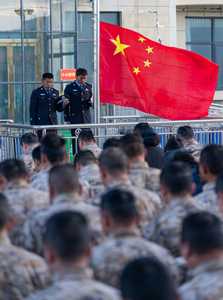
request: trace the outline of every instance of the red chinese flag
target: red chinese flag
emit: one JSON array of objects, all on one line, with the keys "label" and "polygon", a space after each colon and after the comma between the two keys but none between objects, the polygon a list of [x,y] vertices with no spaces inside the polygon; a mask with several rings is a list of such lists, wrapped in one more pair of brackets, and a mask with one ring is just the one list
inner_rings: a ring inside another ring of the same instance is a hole
[{"label": "red chinese flag", "polygon": [[172,47],[165,46],[153,41],[138,33],[121,27],[105,23],[101,23],[100,83],[101,102],[134,108],[144,112],[168,119],[175,120],[195,119],[207,116],[209,108],[213,100],[214,94],[216,87],[218,75],[218,66],[207,59],[193,52]]}]

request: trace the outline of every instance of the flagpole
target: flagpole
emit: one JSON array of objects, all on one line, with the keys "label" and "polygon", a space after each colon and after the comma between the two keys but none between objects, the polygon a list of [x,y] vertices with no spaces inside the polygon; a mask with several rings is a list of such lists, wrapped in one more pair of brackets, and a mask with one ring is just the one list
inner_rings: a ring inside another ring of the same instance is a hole
[{"label": "flagpole", "polygon": [[96,124],[99,124],[101,120],[100,98],[100,0],[93,0],[93,12],[94,18],[93,16],[94,24],[94,90],[94,120]]}]

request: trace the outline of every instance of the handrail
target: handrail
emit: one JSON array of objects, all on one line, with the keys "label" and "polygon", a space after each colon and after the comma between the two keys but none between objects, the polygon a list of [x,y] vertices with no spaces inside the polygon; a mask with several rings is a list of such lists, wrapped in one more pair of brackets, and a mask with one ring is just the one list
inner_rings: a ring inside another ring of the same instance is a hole
[{"label": "handrail", "polygon": [[[85,129],[90,128],[94,129],[95,128],[99,129],[102,128],[110,128],[119,127],[130,126],[134,126],[139,123],[135,122],[120,122],[118,123],[112,123],[90,124],[67,124],[40,126],[34,126],[30,125],[13,123],[14,124],[0,124],[0,127],[7,128],[27,129],[30,130],[48,130],[53,129],[51,130],[68,129],[66,130],[80,128]],[[181,126],[186,125],[204,125],[217,124],[223,126],[223,118],[219,118],[215,119],[205,119],[195,120],[173,121],[154,121],[148,122],[150,126],[159,127]]]}]

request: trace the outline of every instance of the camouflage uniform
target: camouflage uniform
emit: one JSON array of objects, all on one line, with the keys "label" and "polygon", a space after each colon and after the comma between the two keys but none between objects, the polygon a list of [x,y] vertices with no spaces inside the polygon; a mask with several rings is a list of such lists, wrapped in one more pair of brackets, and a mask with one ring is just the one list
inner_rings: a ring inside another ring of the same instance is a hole
[{"label": "camouflage uniform", "polygon": [[23,160],[26,166],[26,167],[30,174],[32,174],[33,170],[33,165],[32,154],[30,153],[28,154],[24,154],[21,159]]},{"label": "camouflage uniform", "polygon": [[133,185],[138,186],[136,187],[147,189],[155,192],[159,192],[160,188],[160,182],[159,178],[160,174],[160,169],[150,168],[146,162],[136,162],[130,164],[129,173],[129,178]]},{"label": "camouflage uniform", "polygon": [[97,159],[100,155],[102,150],[98,146],[96,143],[92,143],[92,144],[85,145],[83,149],[81,150],[88,150],[92,152],[95,156]]},{"label": "camouflage uniform", "polygon": [[144,230],[144,235],[146,239],[153,241],[158,244],[166,248],[175,256],[180,256],[180,235],[182,222],[186,215],[197,210],[198,209],[193,200],[194,198],[186,197],[184,198],[173,198],[169,204],[162,210],[157,218],[151,223],[146,226]]},{"label": "camouflage uniform", "polygon": [[[102,182],[99,168],[97,164],[91,164],[84,167],[82,167],[79,173],[80,181],[82,185],[82,186],[87,187],[88,184],[88,197],[93,198],[91,197],[95,197],[103,193],[104,189],[104,186]],[[87,182],[87,186],[86,184]]]},{"label": "camouflage uniform", "polygon": [[31,182],[32,187],[38,190],[45,191],[43,192],[48,192],[48,186],[49,172],[49,168],[42,170],[38,173],[38,176],[34,177],[32,183]]},{"label": "camouflage uniform", "polygon": [[44,261],[39,257],[20,248],[13,246],[8,239],[7,235],[2,235],[0,238],[0,300],[21,300],[38,290],[47,287],[50,283],[50,278],[49,274],[48,269]]},{"label": "camouflage uniform", "polygon": [[211,183],[206,183],[203,187],[203,192],[199,194],[194,198],[197,205],[201,207],[201,209],[207,210],[212,212],[213,213],[219,213],[218,199],[217,195],[215,191],[215,182],[209,182]]},{"label": "camouflage uniform", "polygon": [[140,237],[140,234],[135,230],[129,230],[123,229],[109,235],[107,239],[100,245],[94,248],[92,254],[92,266],[95,273],[95,276],[98,280],[115,287],[119,287],[119,277],[124,266],[130,261],[136,258],[144,257],[149,256],[153,256],[157,258],[166,265],[177,280],[178,278],[178,272],[175,260],[174,259],[167,250],[155,244],[156,243],[149,242]]},{"label": "camouflage uniform", "polygon": [[92,279],[92,272],[87,269],[80,269],[78,270],[66,270],[59,273],[57,272],[54,276],[53,284],[50,287],[35,294],[25,300],[119,300],[119,293],[114,289],[96,281]]},{"label": "camouflage uniform", "polygon": [[198,143],[195,139],[192,139],[188,141],[184,141],[183,144],[184,149],[190,153],[194,158],[196,162],[199,162],[200,156],[203,146]]},{"label": "camouflage uniform", "polygon": [[49,206],[49,198],[48,193],[32,188],[31,186],[26,183],[18,184],[13,184],[9,183],[4,193],[8,199],[9,203],[12,208],[13,212],[15,215],[18,222],[23,221],[24,221],[27,215],[34,209],[38,209],[45,208]]},{"label": "camouflage uniform", "polygon": [[222,282],[223,274],[223,259],[217,259],[215,260],[211,260],[203,263],[193,269],[189,273],[190,280],[181,286],[179,290],[180,294],[182,300],[223,300],[223,280]]},{"label": "camouflage uniform", "polygon": [[[145,190],[132,185],[133,184],[129,181],[114,181],[114,182],[107,186],[105,190],[105,192],[115,188],[126,190],[131,192],[135,195],[136,199],[136,203],[140,214],[140,227],[142,227],[149,222],[157,215],[160,210],[162,206],[161,201],[158,195],[151,191]],[[98,197],[91,199],[87,199],[94,205],[99,205],[100,201],[100,197]]]},{"label": "camouflage uniform", "polygon": [[21,235],[19,238],[19,245],[31,251],[40,255],[43,255],[43,235],[47,219],[54,214],[66,210],[72,210],[78,211],[86,215],[89,220],[93,235],[94,242],[98,242],[102,237],[102,232],[100,218],[99,209],[93,206],[82,202],[82,200],[79,196],[75,195],[70,195],[68,194],[59,196],[54,200],[52,205],[47,209],[43,209],[30,214],[23,226]]}]

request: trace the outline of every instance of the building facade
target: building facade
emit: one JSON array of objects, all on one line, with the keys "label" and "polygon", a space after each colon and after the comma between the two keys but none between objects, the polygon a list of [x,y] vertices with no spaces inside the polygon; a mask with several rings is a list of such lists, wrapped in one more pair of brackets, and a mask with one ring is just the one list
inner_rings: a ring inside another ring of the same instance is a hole
[{"label": "building facade", "polygon": [[[55,74],[55,85],[62,95],[66,82],[61,79],[61,71],[65,69],[71,69],[81,65],[89,70],[89,81],[93,81],[93,24],[92,1],[88,0],[9,0],[0,2],[0,119],[12,119],[16,122],[29,123],[29,99],[32,90],[40,84],[41,73],[49,71]],[[142,33],[152,39],[159,41],[164,44],[176,46],[193,50],[217,62],[220,66],[218,89],[216,93],[216,100],[223,100],[223,0],[117,0],[100,0],[101,20],[124,26]],[[137,114],[136,110],[131,110],[108,106],[102,108],[103,114]]]}]

